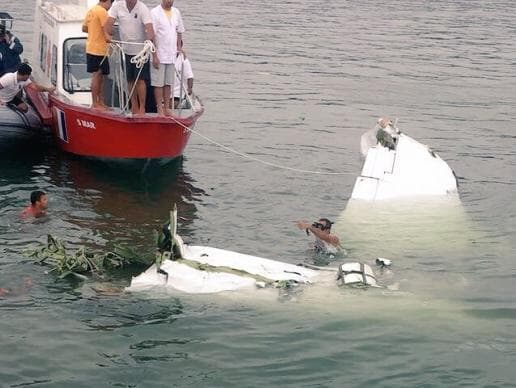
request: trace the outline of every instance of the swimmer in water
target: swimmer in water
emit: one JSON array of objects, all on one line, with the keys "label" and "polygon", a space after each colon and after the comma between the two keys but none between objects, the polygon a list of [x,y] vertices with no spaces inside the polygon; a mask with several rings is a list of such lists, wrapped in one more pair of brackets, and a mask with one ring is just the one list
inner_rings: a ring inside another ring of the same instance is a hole
[{"label": "swimmer in water", "polygon": [[326,218],[320,218],[318,221],[311,224],[305,221],[297,221],[296,226],[301,230],[305,230],[308,236],[311,232],[315,237],[314,246],[316,252],[321,253],[327,253],[334,254],[343,248],[338,237],[330,232],[333,222]]},{"label": "swimmer in water", "polygon": [[31,193],[30,198],[31,204],[23,210],[21,216],[25,219],[31,217],[38,218],[43,216],[47,214],[46,212],[48,207],[48,197],[46,193],[42,191],[38,190]]}]

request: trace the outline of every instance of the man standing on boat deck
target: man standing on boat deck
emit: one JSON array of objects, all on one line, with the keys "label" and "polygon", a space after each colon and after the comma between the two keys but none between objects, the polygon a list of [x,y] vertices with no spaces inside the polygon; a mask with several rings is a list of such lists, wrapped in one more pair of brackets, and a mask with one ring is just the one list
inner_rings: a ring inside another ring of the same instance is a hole
[{"label": "man standing on boat deck", "polygon": [[23,46],[20,42],[18,38],[14,36],[11,32],[7,31],[4,24],[0,24],[0,76],[6,73],[11,72],[15,72],[18,68],[21,62],[20,55],[23,51]]},{"label": "man standing on boat deck", "polygon": [[170,115],[169,107],[169,103],[171,96],[171,91],[174,87],[175,73],[175,66],[174,64],[177,54],[181,49],[182,35],[185,31],[180,11],[175,7],[173,7],[174,0],[161,0],[161,4],[151,10],[151,14],[155,35],[155,39],[156,51],[153,55],[151,74],[151,84],[154,88],[154,93],[156,101],[158,115],[162,116],[166,115]]},{"label": "man standing on boat deck", "polygon": [[21,95],[23,87],[30,87],[35,89],[40,92],[47,92],[52,93],[55,91],[55,87],[46,87],[31,81],[30,76],[33,69],[26,63],[21,63],[16,72],[7,73],[0,77],[0,103],[11,105],[20,111],[24,113],[28,111],[28,106],[22,99]]},{"label": "man standing on boat deck", "polygon": [[[183,43],[181,40],[181,51],[178,51],[175,64],[176,72],[176,77],[174,88],[174,96],[173,107],[177,108],[184,105],[181,105],[185,98],[185,92],[190,96],[193,91],[194,76],[190,61],[186,56],[186,54],[183,49]],[[183,84],[186,79],[186,92],[184,89]]]},{"label": "man standing on boat deck", "polygon": [[154,33],[151,16],[149,11],[145,4],[139,0],[121,0],[114,2],[108,13],[109,17],[104,27],[107,34],[112,37],[113,25],[118,19],[120,38],[124,43],[123,48],[125,56],[128,86],[131,97],[131,109],[133,114],[138,115],[145,115],[146,83],[150,79],[149,69],[149,64],[147,61],[140,70],[137,68],[135,63],[131,63],[131,59],[135,57],[143,48],[143,43],[146,39],[152,41],[154,37]]},{"label": "man standing on boat deck", "polygon": [[110,41],[110,37],[106,35],[103,28],[108,19],[108,11],[112,4],[112,0],[100,0],[98,4],[89,9],[82,27],[82,31],[88,34],[86,45],[87,71],[93,73],[91,82],[92,106],[95,109],[105,110],[107,107],[104,100],[104,84],[105,76],[110,73],[108,55],[108,44]]}]

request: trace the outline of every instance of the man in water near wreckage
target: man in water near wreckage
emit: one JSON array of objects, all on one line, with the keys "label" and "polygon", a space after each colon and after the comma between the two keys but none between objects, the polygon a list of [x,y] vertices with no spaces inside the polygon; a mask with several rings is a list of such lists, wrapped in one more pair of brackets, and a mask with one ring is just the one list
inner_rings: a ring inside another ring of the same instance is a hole
[{"label": "man in water near wreckage", "polygon": [[335,254],[342,250],[342,246],[338,237],[330,232],[333,222],[326,218],[320,218],[318,221],[311,224],[305,221],[297,221],[296,226],[301,230],[305,230],[308,236],[311,232],[315,237],[314,248],[317,253],[322,253]]},{"label": "man in water near wreckage", "polygon": [[47,214],[48,204],[48,197],[46,193],[40,190],[37,190],[32,192],[30,196],[30,200],[31,204],[25,208],[21,214],[21,217],[25,219],[31,217],[38,218],[43,216]]}]

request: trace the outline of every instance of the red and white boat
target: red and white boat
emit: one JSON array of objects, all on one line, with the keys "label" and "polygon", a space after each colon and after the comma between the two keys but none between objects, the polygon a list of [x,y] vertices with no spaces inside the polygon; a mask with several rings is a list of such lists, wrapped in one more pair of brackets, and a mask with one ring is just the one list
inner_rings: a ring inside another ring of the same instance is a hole
[{"label": "red and white boat", "polygon": [[[34,78],[38,82],[57,87],[54,95],[48,95],[27,90],[28,96],[44,123],[52,127],[53,134],[59,147],[67,152],[84,156],[114,159],[172,159],[182,155],[196,121],[203,114],[203,107],[200,99],[182,92],[185,102],[182,109],[173,109],[173,115],[168,117],[159,117],[152,112],[140,117],[133,117],[128,108],[128,96],[125,78],[124,65],[121,60],[121,46],[114,45],[110,59],[111,73],[106,81],[105,96],[108,104],[112,106],[112,110],[104,111],[91,109],[90,75],[86,70],[86,34],[80,31],[88,8],[96,4],[97,0],[83,0],[49,1],[37,0],[35,16],[32,65]],[[148,90],[147,97],[151,97],[152,93]]]}]

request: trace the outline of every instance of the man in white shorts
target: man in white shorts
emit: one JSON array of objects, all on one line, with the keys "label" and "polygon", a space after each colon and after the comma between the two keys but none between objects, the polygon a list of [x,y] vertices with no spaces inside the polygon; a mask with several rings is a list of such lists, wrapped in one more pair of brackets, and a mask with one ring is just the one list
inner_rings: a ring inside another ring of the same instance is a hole
[{"label": "man in white shorts", "polygon": [[151,10],[151,15],[155,36],[154,42],[156,47],[156,51],[153,56],[153,60],[151,70],[151,84],[154,88],[157,110],[159,116],[164,116],[172,114],[168,108],[175,77],[175,68],[174,64],[177,53],[181,48],[182,35],[185,31],[180,11],[172,5],[175,0],[161,0],[161,4]]}]

